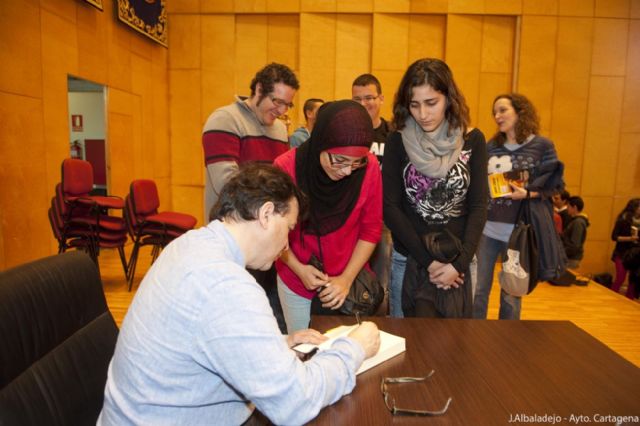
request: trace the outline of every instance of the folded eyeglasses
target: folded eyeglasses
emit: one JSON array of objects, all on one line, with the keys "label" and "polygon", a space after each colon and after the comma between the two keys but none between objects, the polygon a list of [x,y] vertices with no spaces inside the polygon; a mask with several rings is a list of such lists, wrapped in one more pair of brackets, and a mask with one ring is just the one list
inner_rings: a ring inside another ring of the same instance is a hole
[{"label": "folded eyeglasses", "polygon": [[395,403],[395,399],[391,396],[387,390],[387,384],[397,384],[421,382],[431,377],[436,372],[433,369],[426,377],[408,377],[382,378],[381,383],[381,390],[386,408],[394,415],[403,415],[426,416],[437,416],[446,413],[453,398],[449,397],[445,405],[442,409],[437,411],[418,410],[398,408]]}]

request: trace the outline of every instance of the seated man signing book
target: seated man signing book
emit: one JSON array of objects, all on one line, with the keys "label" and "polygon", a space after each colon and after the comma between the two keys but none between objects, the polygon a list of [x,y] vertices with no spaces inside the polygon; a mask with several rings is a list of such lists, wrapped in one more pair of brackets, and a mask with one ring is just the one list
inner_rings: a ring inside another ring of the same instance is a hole
[{"label": "seated man signing book", "polygon": [[302,196],[288,175],[272,166],[254,163],[241,168],[223,188],[215,209],[215,219],[207,226],[184,234],[166,247],[145,276],[123,322],[108,373],[103,409],[98,420],[99,425],[143,424],[148,425],[175,424],[238,425],[248,420],[258,422],[261,413],[275,424],[303,424],[315,417],[322,408],[335,402],[352,391],[356,383],[356,373],[363,361],[378,352],[380,339],[377,327],[371,322],[364,323],[307,362],[302,362],[290,347],[300,343],[319,343],[326,338],[315,330],[303,330],[288,336],[281,334],[263,289],[245,269],[268,270],[276,258],[288,248],[288,232],[296,225]]}]

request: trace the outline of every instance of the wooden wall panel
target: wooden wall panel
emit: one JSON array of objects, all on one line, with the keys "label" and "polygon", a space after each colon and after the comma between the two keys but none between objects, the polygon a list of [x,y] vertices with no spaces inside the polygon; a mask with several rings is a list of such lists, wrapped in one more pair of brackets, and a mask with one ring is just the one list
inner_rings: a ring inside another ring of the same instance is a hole
[{"label": "wooden wall panel", "polygon": [[630,18],[635,19],[636,19],[640,18],[640,0],[631,0],[630,11]]},{"label": "wooden wall panel", "polygon": [[411,8],[411,0],[374,0],[374,12],[389,13],[409,13]]},{"label": "wooden wall panel", "polygon": [[628,22],[615,19],[594,19],[594,25],[593,53],[592,68],[592,74],[596,75],[619,76],[625,75],[628,31]]},{"label": "wooden wall panel", "polygon": [[337,2],[336,8],[336,12],[341,13],[370,13],[374,11],[374,0],[341,0]]},{"label": "wooden wall panel", "polygon": [[169,62],[169,69],[199,69],[201,66],[201,51],[200,47],[201,35],[201,18],[197,15],[174,15],[171,21],[171,30],[169,40],[169,48],[171,53],[168,58]]},{"label": "wooden wall panel", "polygon": [[104,19],[100,19],[101,15],[99,11],[92,7],[77,7],[77,38],[78,74],[89,80],[102,84],[107,83],[107,66],[106,62],[107,52],[107,24]]},{"label": "wooden wall panel", "polygon": [[629,18],[630,8],[630,0],[595,0],[595,16],[598,17],[625,18]]},{"label": "wooden wall panel", "polygon": [[266,5],[266,11],[269,13],[295,13],[297,14],[300,10],[300,0],[267,0]]},{"label": "wooden wall panel", "polygon": [[551,131],[550,136],[554,142],[560,158],[565,164],[565,183],[572,188],[580,188],[583,159],[587,106],[589,94],[591,62],[591,43],[593,32],[593,20],[586,18],[563,17],[558,19],[558,33],[557,56],[554,85],[554,95],[552,109]]},{"label": "wooden wall panel", "polygon": [[623,103],[622,122],[622,132],[629,132],[640,133],[640,121],[637,116],[640,111],[640,20],[634,20],[630,22],[626,66],[625,94]]},{"label": "wooden wall panel", "polygon": [[336,12],[337,6],[337,0],[300,0],[300,11],[303,12],[317,13],[320,12]]},{"label": "wooden wall panel", "polygon": [[265,13],[267,10],[267,0],[235,0],[234,5],[234,13]]},{"label": "wooden wall panel", "polygon": [[352,82],[360,74],[369,72],[371,68],[372,33],[372,20],[371,15],[347,14],[337,15],[336,22],[336,30],[335,89],[333,97],[336,99],[350,99]]},{"label": "wooden wall panel", "polygon": [[445,53],[446,15],[424,15],[412,14],[409,18],[408,51],[407,66],[416,60],[427,57],[444,59]]},{"label": "wooden wall panel", "polygon": [[[3,235],[2,239],[3,247],[0,251],[3,255],[0,259],[0,268],[4,269],[33,259],[46,256],[50,253],[51,247],[48,243],[51,234],[46,217],[53,188],[44,183],[42,166],[46,159],[46,147],[43,136],[42,111],[42,103],[41,99],[0,92],[0,113],[3,118],[0,127],[0,138],[2,150],[0,157],[0,180],[2,187],[0,194],[0,231]],[[29,190],[24,190],[28,184]]]},{"label": "wooden wall panel", "polygon": [[551,118],[551,109],[554,87],[554,80],[556,57],[557,23],[557,17],[531,16],[523,16],[522,21],[519,67],[518,91],[527,96],[535,105],[540,116],[542,134],[549,134]]},{"label": "wooden wall panel", "polygon": [[[335,93],[336,39],[336,17],[332,14],[301,13],[300,18],[300,71],[298,76],[301,83],[299,99],[303,100],[313,97],[318,97],[328,101],[333,99]],[[298,110],[299,117],[303,117],[301,110],[302,105],[299,105]]]},{"label": "wooden wall panel", "polygon": [[587,119],[587,128],[585,138],[585,150],[581,191],[581,195],[592,196],[604,196],[614,194],[619,145],[620,120],[624,83],[624,79],[620,77],[608,77],[594,76],[591,80]]},{"label": "wooden wall panel", "polygon": [[558,12],[558,0],[523,0],[523,14],[528,15],[551,15],[555,16]]},{"label": "wooden wall panel", "polygon": [[575,16],[592,17],[594,14],[594,0],[558,0],[558,16]]},{"label": "wooden wall panel", "polygon": [[410,13],[422,13],[445,14],[448,12],[448,0],[411,0]]},{"label": "wooden wall panel", "polygon": [[620,138],[617,165],[617,169],[615,190],[615,194],[621,196],[625,196],[629,198],[637,197],[640,190],[640,133],[622,133]]},{"label": "wooden wall panel", "polygon": [[464,95],[470,110],[472,126],[477,126],[479,108],[481,57],[482,51],[483,17],[470,15],[448,15],[447,31],[446,60],[452,71],[457,85]]},{"label": "wooden wall panel", "polygon": [[[223,5],[226,3],[230,3],[230,9],[225,11],[232,11],[233,1],[234,0],[172,0],[167,2],[166,3],[166,7],[167,13],[173,14],[190,13],[199,13],[201,10],[200,3],[208,3],[209,5],[214,2]],[[202,12],[206,12],[203,9]]]},{"label": "wooden wall panel", "polygon": [[409,15],[375,13],[373,19],[374,31],[373,31],[372,60],[371,64],[372,70],[405,70],[408,60]]},{"label": "wooden wall panel", "polygon": [[202,14],[217,13],[233,13],[234,9],[234,0],[200,0],[200,9]]},{"label": "wooden wall panel", "polygon": [[235,52],[235,64],[234,73],[236,77],[235,85],[236,93],[240,95],[246,96],[250,95],[249,85],[256,72],[267,63],[267,51],[268,40],[267,15],[239,15],[236,17]]}]

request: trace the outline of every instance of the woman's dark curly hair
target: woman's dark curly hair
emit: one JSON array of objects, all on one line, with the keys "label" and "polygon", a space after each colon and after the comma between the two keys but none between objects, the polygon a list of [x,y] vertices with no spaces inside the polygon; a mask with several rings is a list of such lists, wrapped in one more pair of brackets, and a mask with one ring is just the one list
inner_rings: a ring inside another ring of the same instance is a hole
[{"label": "woman's dark curly hair", "polygon": [[[498,95],[494,100],[492,106],[492,113],[496,102],[500,99],[508,99],[517,114],[518,118],[515,124],[516,143],[521,144],[531,135],[539,134],[539,117],[533,104],[523,95],[516,93]],[[492,137],[500,147],[506,142],[507,138],[506,133],[499,131]]]},{"label": "woman's dark curly hair", "polygon": [[406,120],[411,115],[409,107],[413,96],[413,88],[427,84],[445,96],[447,103],[445,117],[449,124],[450,133],[453,129],[461,128],[465,135],[470,122],[469,110],[464,97],[456,85],[451,71],[447,64],[440,59],[428,58],[422,58],[411,64],[405,73],[396,92],[393,107],[393,122],[397,130],[404,129]]}]

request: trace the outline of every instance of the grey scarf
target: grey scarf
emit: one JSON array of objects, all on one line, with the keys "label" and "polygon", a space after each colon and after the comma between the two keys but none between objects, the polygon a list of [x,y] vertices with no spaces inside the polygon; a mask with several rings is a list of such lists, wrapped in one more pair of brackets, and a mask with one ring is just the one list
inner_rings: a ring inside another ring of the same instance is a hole
[{"label": "grey scarf", "polygon": [[457,162],[462,148],[462,133],[461,129],[454,129],[448,136],[449,125],[446,118],[439,127],[432,132],[425,132],[411,115],[405,121],[405,127],[400,131],[404,147],[412,164],[424,175],[433,178],[444,178],[453,165]]}]

